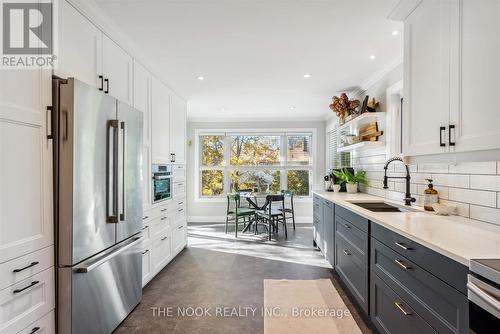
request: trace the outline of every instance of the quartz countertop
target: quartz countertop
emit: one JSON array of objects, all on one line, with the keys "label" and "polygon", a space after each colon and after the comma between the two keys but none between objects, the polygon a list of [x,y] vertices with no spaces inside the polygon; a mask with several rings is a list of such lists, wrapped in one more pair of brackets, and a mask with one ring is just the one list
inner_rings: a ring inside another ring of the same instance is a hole
[{"label": "quartz countertop", "polygon": [[314,194],[343,207],[369,220],[404,236],[458,262],[468,266],[471,259],[484,259],[489,258],[500,259],[500,226],[486,223],[457,216],[440,216],[424,210],[420,207],[412,206],[409,212],[373,212],[356,205],[351,202],[384,202],[403,207],[402,203],[371,195],[360,193],[355,194],[335,193],[324,191],[314,191]]}]

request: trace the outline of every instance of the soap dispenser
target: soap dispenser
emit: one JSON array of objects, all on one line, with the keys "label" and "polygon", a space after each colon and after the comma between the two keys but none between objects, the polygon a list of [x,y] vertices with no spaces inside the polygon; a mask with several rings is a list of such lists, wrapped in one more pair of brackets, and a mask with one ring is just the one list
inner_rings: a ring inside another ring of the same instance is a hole
[{"label": "soap dispenser", "polygon": [[432,204],[437,203],[438,201],[438,191],[433,188],[432,179],[425,179],[429,182],[428,187],[424,192],[424,209],[428,211],[434,211]]}]

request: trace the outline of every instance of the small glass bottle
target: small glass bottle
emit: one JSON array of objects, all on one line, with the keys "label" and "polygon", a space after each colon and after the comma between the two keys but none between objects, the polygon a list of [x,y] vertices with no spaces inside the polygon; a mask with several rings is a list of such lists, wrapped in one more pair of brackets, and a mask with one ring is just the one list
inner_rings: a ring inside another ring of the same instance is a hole
[{"label": "small glass bottle", "polygon": [[437,203],[438,201],[438,191],[433,188],[432,179],[425,179],[429,182],[428,187],[424,192],[424,209],[428,211],[434,211],[432,204]]}]

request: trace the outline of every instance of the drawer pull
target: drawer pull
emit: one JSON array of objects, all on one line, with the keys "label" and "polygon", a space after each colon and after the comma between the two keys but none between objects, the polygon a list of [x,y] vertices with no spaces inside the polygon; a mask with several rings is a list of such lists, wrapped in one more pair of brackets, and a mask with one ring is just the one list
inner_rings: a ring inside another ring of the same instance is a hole
[{"label": "drawer pull", "polygon": [[162,217],[161,219],[162,221],[168,218],[166,217]]},{"label": "drawer pull", "polygon": [[163,241],[168,238],[166,236],[162,238],[159,240]]},{"label": "drawer pull", "polygon": [[149,252],[149,249],[146,249],[143,253],[142,251],[142,255],[144,255]]},{"label": "drawer pull", "polygon": [[167,211],[167,208],[163,209],[161,209],[160,212],[164,212]]},{"label": "drawer pull", "polygon": [[407,311],[403,308],[402,303],[396,302],[394,303],[397,308],[406,316],[412,315],[412,313]]},{"label": "drawer pull", "polygon": [[395,261],[398,265],[406,270],[411,269],[411,267],[407,266],[400,260],[398,260],[396,259]]},{"label": "drawer pull", "polygon": [[15,294],[19,293],[34,286],[40,282],[38,281],[33,281],[31,284],[21,289],[17,289],[12,292]]},{"label": "drawer pull", "polygon": [[38,264],[40,263],[37,261],[34,262],[32,262],[28,265],[22,268],[16,269],[13,270],[13,273],[17,273],[25,270]]},{"label": "drawer pull", "polygon": [[406,246],[402,243],[398,242],[395,242],[395,246],[396,245],[401,248],[405,250],[411,250],[411,248]]},{"label": "drawer pull", "polygon": [[182,229],[183,227],[183,225],[182,225],[178,227],[178,229]]},{"label": "drawer pull", "polygon": [[141,219],[145,220],[149,218],[149,216],[145,216]]},{"label": "drawer pull", "polygon": [[143,231],[149,228],[149,226],[144,226],[142,229]]},{"label": "drawer pull", "polygon": [[348,256],[352,254],[347,250],[345,249],[342,251],[346,254],[344,255],[348,255]]},{"label": "drawer pull", "polygon": [[182,205],[184,203],[182,201],[178,203],[178,205]]},{"label": "drawer pull", "polygon": [[349,229],[352,227],[347,224],[344,224],[345,227]]},{"label": "drawer pull", "polygon": [[183,211],[182,207],[181,209],[178,209],[178,212],[182,212]]},{"label": "drawer pull", "polygon": [[35,327],[31,330],[30,334],[32,334],[38,332],[40,329],[40,327]]}]

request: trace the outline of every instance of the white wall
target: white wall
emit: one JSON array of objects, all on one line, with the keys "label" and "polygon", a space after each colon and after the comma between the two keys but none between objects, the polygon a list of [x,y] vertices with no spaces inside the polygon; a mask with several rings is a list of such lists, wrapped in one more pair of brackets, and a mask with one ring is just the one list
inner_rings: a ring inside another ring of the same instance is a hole
[{"label": "white wall", "polygon": [[[289,129],[298,128],[296,129],[312,128],[316,129],[316,151],[313,174],[314,176],[313,185],[314,189],[322,189],[324,184],[323,179],[325,172],[325,122],[294,122],[285,121],[281,122],[188,122],[187,173],[187,209],[189,222],[222,222],[225,218],[226,202],[205,202],[197,200],[197,195],[195,192],[196,173],[198,172],[195,168],[195,157],[197,153],[195,151],[195,130],[200,129],[277,129],[284,128]],[[305,200],[295,200],[296,222],[312,223],[312,199]]]}]

